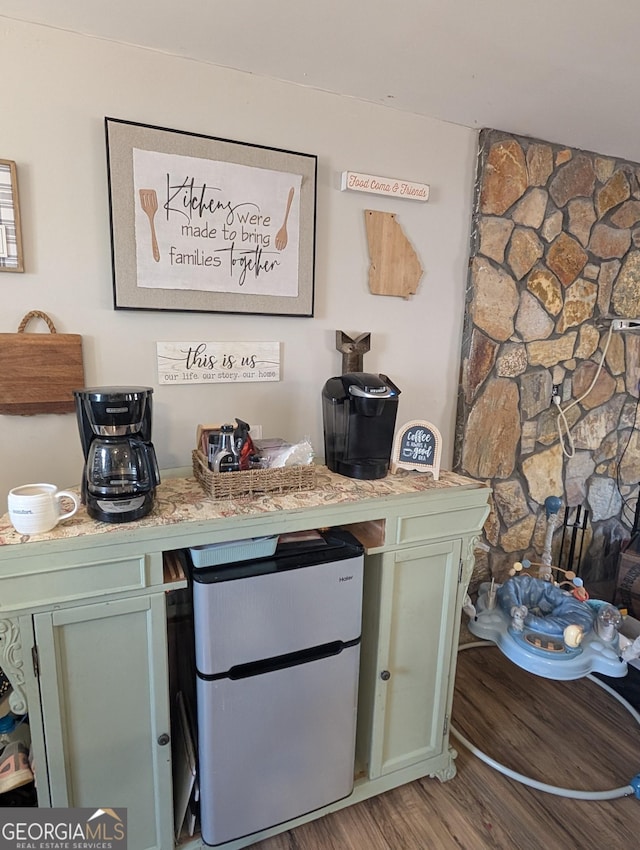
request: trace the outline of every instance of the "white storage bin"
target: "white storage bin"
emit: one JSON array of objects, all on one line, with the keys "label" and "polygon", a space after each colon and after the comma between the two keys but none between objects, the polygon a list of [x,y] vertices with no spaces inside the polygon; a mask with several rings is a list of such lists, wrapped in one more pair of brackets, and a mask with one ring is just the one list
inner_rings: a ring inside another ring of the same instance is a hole
[{"label": "white storage bin", "polygon": [[274,554],[277,546],[278,536],[276,535],[235,541],[224,543],[206,545],[195,547],[189,549],[193,565],[195,568],[214,566],[227,563],[234,563],[247,560],[268,557]]}]

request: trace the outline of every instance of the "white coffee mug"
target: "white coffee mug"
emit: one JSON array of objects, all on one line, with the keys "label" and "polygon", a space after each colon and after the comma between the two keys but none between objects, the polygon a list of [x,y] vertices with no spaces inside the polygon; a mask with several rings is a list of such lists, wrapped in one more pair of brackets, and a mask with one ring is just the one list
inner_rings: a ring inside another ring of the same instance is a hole
[{"label": "white coffee mug", "polygon": [[[39,483],[20,486],[11,490],[8,496],[8,510],[11,523],[19,533],[31,535],[48,531],[55,527],[59,521],[70,518],[77,512],[79,504],[78,497],[69,491],[59,490],[54,484]],[[63,513],[62,498],[70,499],[73,503],[73,508]]]}]

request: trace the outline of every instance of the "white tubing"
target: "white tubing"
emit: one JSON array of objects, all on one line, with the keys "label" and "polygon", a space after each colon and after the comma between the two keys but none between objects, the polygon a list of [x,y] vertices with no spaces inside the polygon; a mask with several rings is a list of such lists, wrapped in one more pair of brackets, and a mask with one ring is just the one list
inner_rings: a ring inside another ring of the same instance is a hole
[{"label": "white tubing", "polygon": [[[473,754],[487,764],[505,775],[523,784],[544,792],[574,799],[594,801],[615,799],[636,794],[634,788],[629,785],[605,791],[584,791],[564,788],[547,784],[525,776],[509,768],[493,759],[474,745],[451,724],[450,729],[452,735],[458,740]],[[623,698],[605,683],[588,673],[587,678],[594,682],[612,695],[626,708],[640,725],[640,714]],[[458,651],[474,648],[490,646],[496,646],[492,641],[477,641],[460,645]]]}]

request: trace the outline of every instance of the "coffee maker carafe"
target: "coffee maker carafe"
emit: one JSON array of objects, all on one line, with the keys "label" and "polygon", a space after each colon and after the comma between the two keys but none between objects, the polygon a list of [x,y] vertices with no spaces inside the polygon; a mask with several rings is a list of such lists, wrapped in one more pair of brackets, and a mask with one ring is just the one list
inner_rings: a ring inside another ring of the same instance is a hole
[{"label": "coffee maker carafe", "polygon": [[400,390],[384,374],[377,375],[361,372],[350,372],[327,380],[322,392],[325,450],[325,461],[329,469],[345,476],[360,479],[376,479],[385,477],[389,467]]},{"label": "coffee maker carafe", "polygon": [[152,389],[147,387],[97,387],[74,390],[78,423],[85,462],[82,479],[81,494],[89,515],[97,520],[114,523],[128,522],[146,516],[153,507],[155,488],[161,482],[154,448],[151,442]]}]

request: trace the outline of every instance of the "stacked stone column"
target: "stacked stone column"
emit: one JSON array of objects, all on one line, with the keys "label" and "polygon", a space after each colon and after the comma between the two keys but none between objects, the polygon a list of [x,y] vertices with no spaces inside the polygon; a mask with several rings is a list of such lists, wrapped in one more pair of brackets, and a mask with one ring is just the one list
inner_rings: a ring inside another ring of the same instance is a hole
[{"label": "stacked stone column", "polygon": [[[549,495],[561,496],[563,509],[581,506],[591,513],[584,548],[583,569],[589,581],[612,580],[621,541],[628,537],[640,478],[640,416],[636,422],[640,365],[640,335],[613,334],[600,375],[588,396],[566,413],[576,451],[570,459],[563,453],[557,427],[557,410],[551,402],[552,388],[559,385],[564,407],[583,394],[593,381],[606,339],[611,316],[640,317],[640,164],[487,129],[481,133],[472,234],[456,443],[456,469],[493,486],[492,510],[484,531],[490,550],[477,571],[502,579],[515,560],[540,555],[544,542],[544,499]],[[556,538],[554,558],[561,559]]]}]

